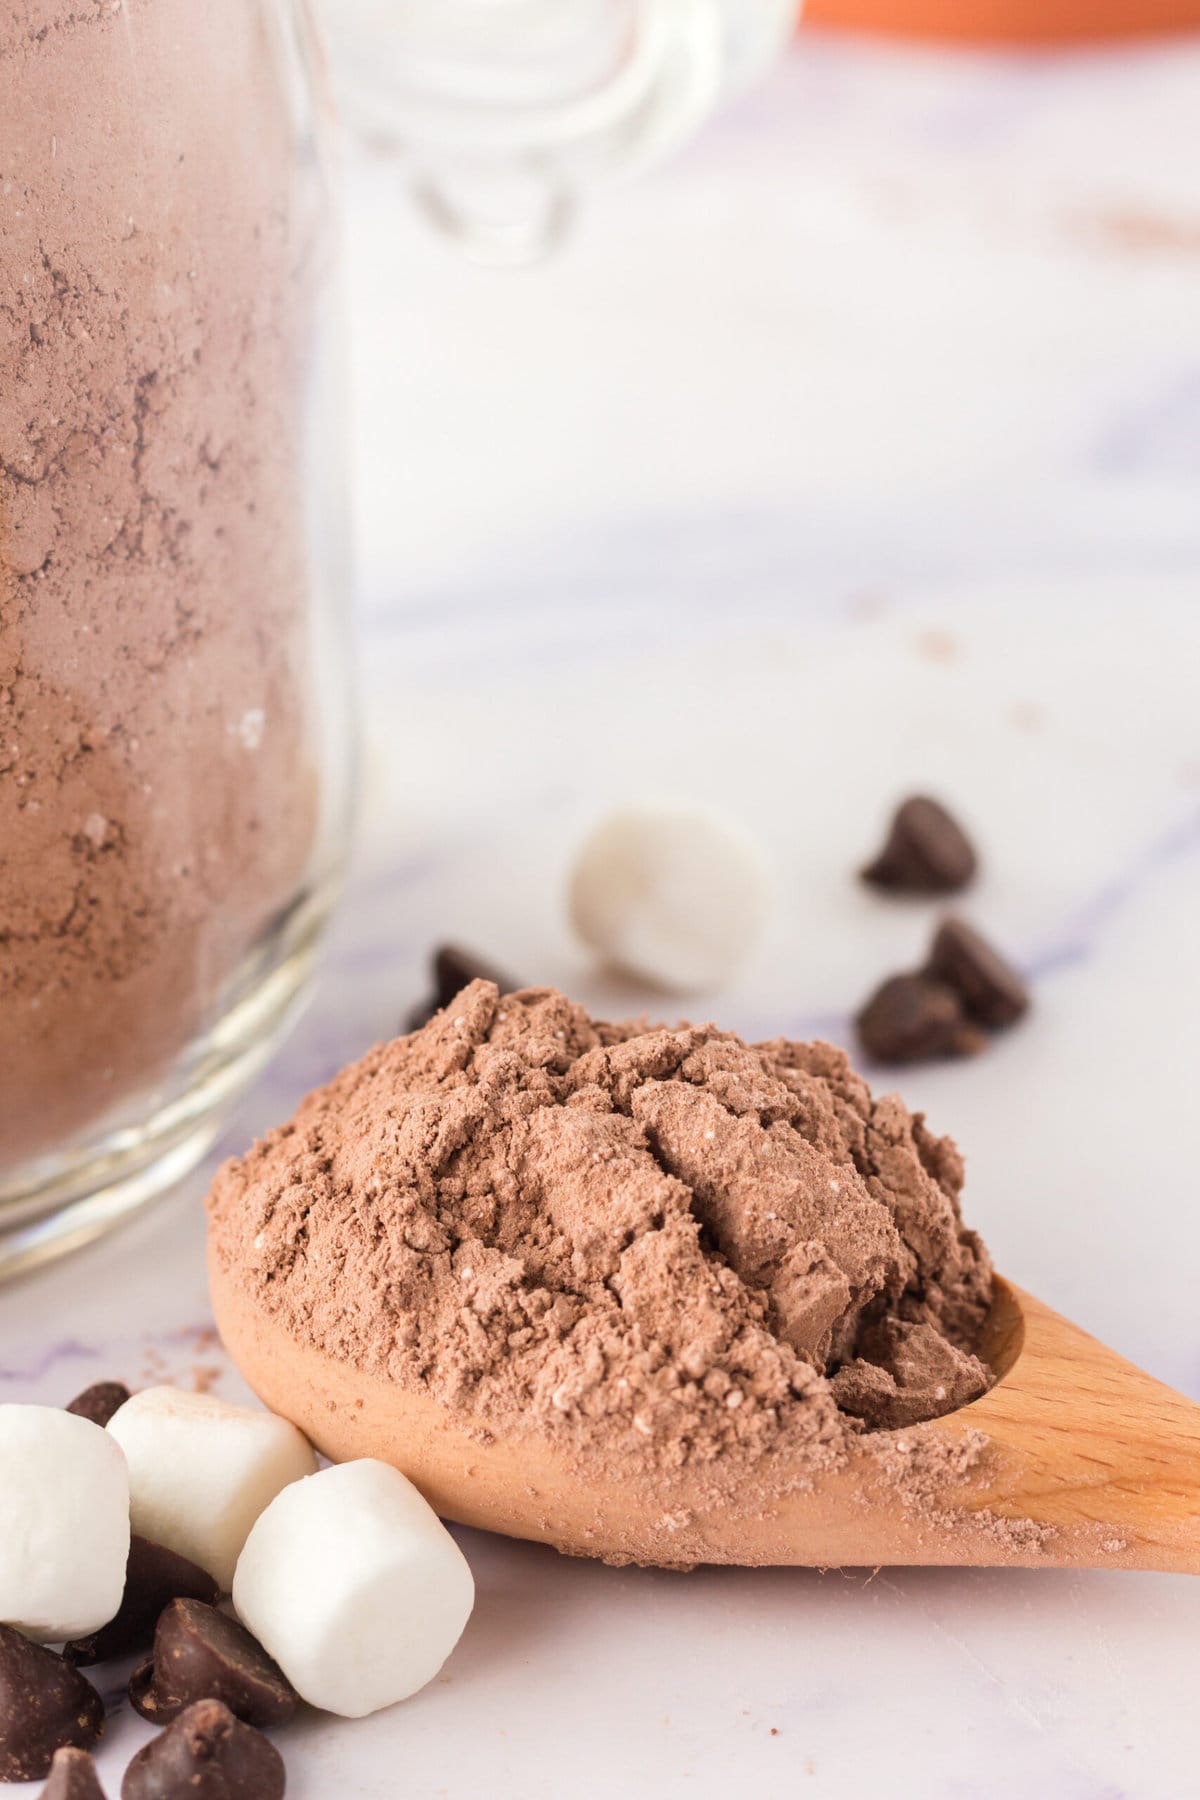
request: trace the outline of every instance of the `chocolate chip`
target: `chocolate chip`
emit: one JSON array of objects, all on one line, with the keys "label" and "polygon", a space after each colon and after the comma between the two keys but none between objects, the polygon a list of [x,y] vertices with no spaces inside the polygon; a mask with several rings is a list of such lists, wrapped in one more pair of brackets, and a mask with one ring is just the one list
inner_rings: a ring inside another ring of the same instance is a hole
[{"label": "chocolate chip", "polygon": [[877,989],[860,1012],[856,1022],[863,1048],[881,1063],[903,1063],[976,1054],[986,1043],[985,1035],[967,1019],[961,998],[951,987],[923,975],[903,974],[889,978]]},{"label": "chocolate chip", "polygon": [[135,1712],[152,1724],[161,1725],[168,1723],[183,1710],[183,1705],[173,1706],[171,1702],[165,1700],[161,1714],[155,1683],[154,1658],[150,1656],[136,1664],[130,1675],[127,1687],[128,1698]]},{"label": "chocolate chip", "polygon": [[49,1780],[39,1800],[106,1800],[98,1777],[92,1757],[85,1751],[73,1748],[64,1748],[55,1752]]},{"label": "chocolate chip", "polygon": [[206,1699],[190,1707],[136,1755],[125,1772],[120,1800],[283,1800],[286,1779],[283,1762],[273,1745],[255,1729],[239,1721],[224,1704]]},{"label": "chocolate chip", "polygon": [[117,1410],[131,1398],[131,1392],[123,1383],[112,1381],[105,1381],[90,1386],[74,1398],[64,1410],[87,1419],[100,1426],[105,1428]]},{"label": "chocolate chip", "polygon": [[243,1722],[265,1729],[285,1724],[296,1711],[299,1698],[284,1674],[243,1626],[231,1617],[195,1600],[177,1599],[164,1609],[155,1633],[153,1657],[134,1671],[129,1692],[134,1709],[153,1723],[168,1724],[188,1706],[201,1699],[219,1699]]},{"label": "chocolate chip", "polygon": [[176,1553],[135,1535],[131,1539],[124,1592],[120,1608],[112,1621],[89,1636],[69,1643],[63,1649],[64,1658],[80,1667],[146,1650],[153,1640],[156,1625],[165,1607],[177,1597],[213,1603],[219,1598],[219,1585],[203,1570]]},{"label": "chocolate chip", "polygon": [[66,1746],[87,1749],[97,1742],[104,1728],[105,1713],[101,1696],[91,1684],[52,1650],[32,1642],[10,1626],[0,1625],[0,1781],[14,1782],[40,1779],[49,1773],[55,1751]]},{"label": "chocolate chip", "polygon": [[471,951],[455,945],[441,945],[432,956],[434,995],[416,1006],[408,1016],[406,1027],[410,1032],[420,1029],[440,1010],[448,1006],[457,995],[473,981],[481,979],[495,983],[502,993],[513,992],[522,985]]},{"label": "chocolate chip", "polygon": [[512,992],[520,985],[476,954],[459,946],[443,945],[438,948],[433,957],[433,968],[437,1001],[440,1007],[445,1007],[466,987],[476,980],[484,980],[494,983],[502,993]]},{"label": "chocolate chip", "polygon": [[862,871],[863,879],[885,889],[915,893],[950,893],[968,885],[977,868],[976,852],[962,828],[937,801],[921,795],[908,798],[895,813],[886,844],[876,859]]},{"label": "chocolate chip", "polygon": [[1019,973],[974,929],[958,918],[947,918],[936,931],[925,973],[955,989],[970,1017],[992,1030],[1011,1025],[1027,1011],[1031,1002],[1028,988]]}]

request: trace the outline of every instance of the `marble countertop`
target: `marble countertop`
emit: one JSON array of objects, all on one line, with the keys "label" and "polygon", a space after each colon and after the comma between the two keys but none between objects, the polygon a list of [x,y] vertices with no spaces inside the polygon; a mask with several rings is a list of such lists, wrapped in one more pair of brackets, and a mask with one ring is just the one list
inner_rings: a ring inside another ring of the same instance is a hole
[{"label": "marble countertop", "polygon": [[[734,987],[688,1005],[750,1034],[848,1036],[848,1016],[874,980],[921,953],[931,909],[876,900],[851,879],[898,794],[932,786],[971,820],[987,860],[969,911],[1031,970],[1034,1017],[974,1063],[912,1071],[902,1088],[968,1152],[967,1209],[1004,1271],[1163,1379],[1200,1400],[1200,1209],[1189,1142],[1200,1053],[1200,195],[1200,46],[1032,61],[910,53],[814,40],[668,168],[600,201],[553,266],[502,276],[458,263],[409,218],[394,170],[362,160],[351,168],[351,283],[367,745],[361,852],[314,1007],[223,1140],[233,1151],[369,1042],[393,1032],[421,989],[427,949],[448,933],[606,1009],[656,1003],[601,981],[566,936],[560,884],[572,841],[606,803],[648,793],[701,797],[739,814],[775,865],[776,904],[769,938]],[[351,1725],[311,1715],[284,1744],[295,1800],[394,1796],[550,1800],[664,1796],[922,1800],[1181,1800],[1197,1792],[1198,1582],[1117,1572],[617,1571],[463,1532],[480,1591],[476,1617],[440,1680],[403,1708]],[[60,1401],[99,1375],[238,1384],[208,1328],[199,1177],[133,1228],[0,1295],[0,1397]],[[114,1717],[102,1763],[110,1789],[147,1728],[126,1712]]]}]

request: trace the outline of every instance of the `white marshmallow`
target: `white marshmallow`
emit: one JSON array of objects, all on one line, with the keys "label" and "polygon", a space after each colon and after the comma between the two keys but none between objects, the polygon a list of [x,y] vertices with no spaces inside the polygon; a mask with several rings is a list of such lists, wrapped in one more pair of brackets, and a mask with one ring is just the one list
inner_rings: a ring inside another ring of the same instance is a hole
[{"label": "white marshmallow", "polygon": [[123,1594],[130,1539],[128,1474],[122,1450],[102,1428],[86,1419],[48,1406],[0,1404],[0,1620],[39,1642],[51,1643],[89,1634],[107,1623],[118,1611]]},{"label": "white marshmallow", "polygon": [[311,1446],[294,1425],[268,1412],[231,1404],[217,1397],[160,1387],[139,1391],[115,1413],[107,1428],[123,1449],[129,1466],[131,1517],[133,1531],[190,1559],[211,1574],[226,1592],[230,1588],[238,1556],[254,1521],[283,1487],[313,1473],[318,1464]]},{"label": "white marshmallow", "polygon": [[459,1639],[473,1608],[474,1586],[470,1569],[458,1546],[415,1487],[396,1469],[371,1459],[334,1466],[284,1491],[266,1510],[250,1534],[238,1564],[232,1592],[237,1613],[309,1703],[347,1717],[360,1717],[411,1696],[435,1676]]},{"label": "white marshmallow", "polygon": [[771,883],[759,848],[736,826],[717,815],[699,810],[647,805],[613,813],[593,831],[578,856],[570,879],[569,906],[572,923],[579,937],[613,967],[665,988],[688,990],[712,988],[726,978],[754,945],[766,915]]}]

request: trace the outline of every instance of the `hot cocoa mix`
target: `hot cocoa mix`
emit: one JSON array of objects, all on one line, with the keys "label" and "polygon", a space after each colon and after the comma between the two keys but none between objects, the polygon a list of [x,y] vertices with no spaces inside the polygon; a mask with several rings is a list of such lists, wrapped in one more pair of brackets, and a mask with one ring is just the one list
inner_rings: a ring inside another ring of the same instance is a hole
[{"label": "hot cocoa mix", "polygon": [[313,842],[301,409],[318,212],[298,202],[295,134],[260,8],[229,0],[14,0],[0,16],[0,1162],[7,1168],[60,1142],[162,1075],[181,1048],[214,1017],[232,976],[267,924],[296,894]]},{"label": "hot cocoa mix", "polygon": [[785,1450],[796,1470],[832,1459],[865,1430],[905,1426],[956,1408],[985,1392],[992,1376],[974,1352],[991,1297],[990,1260],[960,1216],[961,1157],[893,1095],[875,1098],[836,1048],[781,1040],[752,1046],[714,1027],[598,1023],[559,993],[541,988],[502,998],[492,984],[477,980],[419,1032],[376,1049],[304,1102],[294,1119],[219,1173],[209,1204],[216,1264],[274,1326],[348,1364],[432,1396],[490,1433],[539,1431],[580,1456],[610,1454],[658,1469]]}]

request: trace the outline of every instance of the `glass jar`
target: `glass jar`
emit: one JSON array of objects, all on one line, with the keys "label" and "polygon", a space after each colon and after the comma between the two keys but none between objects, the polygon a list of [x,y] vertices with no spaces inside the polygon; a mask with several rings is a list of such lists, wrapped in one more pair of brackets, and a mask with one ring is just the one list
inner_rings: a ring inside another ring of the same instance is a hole
[{"label": "glass jar", "polygon": [[602,182],[625,179],[683,143],[713,110],[751,82],[772,60],[795,27],[801,0],[316,0],[346,115],[375,150],[395,157],[417,207],[477,259],[495,263],[528,261],[555,247],[578,215],[580,199]]},{"label": "glass jar", "polygon": [[[344,866],[350,809],[350,716],[333,221],[316,58],[305,0],[8,0],[0,9],[0,1277],[92,1235],[173,1183],[209,1146],[230,1103],[263,1064],[302,1000]],[[364,136],[404,152],[410,191],[435,219],[482,254],[533,253],[552,243],[584,183],[662,152],[776,45],[792,21],[789,0],[411,0],[337,0],[329,17]],[[504,192],[500,223],[487,210],[497,177]]]},{"label": "glass jar", "polygon": [[98,1230],[172,1181],[208,1146],[225,1108],[264,1061],[301,1000],[343,867],[350,805],[347,615],[332,294],[332,217],[305,14],[280,0],[9,0],[0,17],[0,1265],[10,1269]]}]

